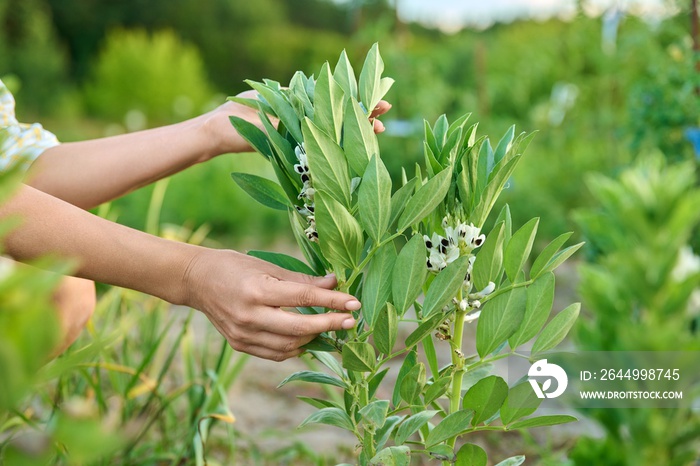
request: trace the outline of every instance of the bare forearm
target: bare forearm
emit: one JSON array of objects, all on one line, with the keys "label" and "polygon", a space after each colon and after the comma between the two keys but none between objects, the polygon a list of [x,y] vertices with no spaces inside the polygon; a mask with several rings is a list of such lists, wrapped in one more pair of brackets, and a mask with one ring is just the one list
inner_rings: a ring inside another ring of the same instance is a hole
[{"label": "bare forearm", "polygon": [[81,142],[65,143],[47,150],[34,162],[27,179],[28,184],[38,189],[82,208],[90,208],[119,197],[133,190],[180,171],[196,163],[207,159],[214,155],[202,127],[205,121],[202,117],[173,125],[128,134]]},{"label": "bare forearm", "polygon": [[21,223],[5,240],[5,251],[18,260],[29,260],[50,254],[77,260],[77,276],[145,292],[173,302],[180,302],[184,299],[182,286],[188,265],[197,252],[197,247],[165,240],[107,221],[31,187],[23,186],[15,196],[0,208],[0,219],[15,215],[21,219]]}]

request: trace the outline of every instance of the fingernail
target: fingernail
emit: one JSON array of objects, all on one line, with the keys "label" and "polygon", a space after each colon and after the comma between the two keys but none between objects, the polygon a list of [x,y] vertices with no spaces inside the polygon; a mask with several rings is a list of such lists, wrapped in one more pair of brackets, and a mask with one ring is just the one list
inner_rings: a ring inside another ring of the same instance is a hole
[{"label": "fingernail", "polygon": [[355,320],[351,318],[349,319],[347,319],[342,322],[341,327],[346,330],[352,329],[355,325]]},{"label": "fingernail", "polygon": [[335,274],[331,272],[332,273],[327,274],[324,278],[335,278]]},{"label": "fingernail", "polygon": [[347,302],[345,306],[346,310],[352,311],[359,310],[361,307],[361,303],[356,300],[352,300]]}]

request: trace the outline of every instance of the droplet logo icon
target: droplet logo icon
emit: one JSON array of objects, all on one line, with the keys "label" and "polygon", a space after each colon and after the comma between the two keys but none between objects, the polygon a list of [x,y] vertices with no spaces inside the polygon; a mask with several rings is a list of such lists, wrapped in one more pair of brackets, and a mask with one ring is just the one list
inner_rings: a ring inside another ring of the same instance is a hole
[{"label": "droplet logo icon", "polygon": [[[563,394],[568,384],[568,378],[564,370],[559,366],[555,364],[547,362],[547,358],[535,362],[528,371],[528,380],[538,398],[542,399],[547,398],[555,398]],[[551,392],[552,387],[552,380],[556,380],[556,388]],[[542,379],[542,386],[538,383]]]}]

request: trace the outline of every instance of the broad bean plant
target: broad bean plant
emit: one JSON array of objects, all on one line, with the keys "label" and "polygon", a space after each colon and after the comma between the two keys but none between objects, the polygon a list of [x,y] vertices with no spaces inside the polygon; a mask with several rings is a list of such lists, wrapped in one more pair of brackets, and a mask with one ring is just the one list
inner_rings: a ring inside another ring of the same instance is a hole
[{"label": "broad bean plant", "polygon": [[[286,87],[275,81],[247,82],[259,94],[258,99],[230,98],[258,110],[264,129],[232,116],[233,127],[273,166],[277,182],[245,173],[232,173],[234,180],[255,199],[268,207],[288,211],[292,231],[308,263],[277,253],[254,251],[249,253],[292,270],[319,275],[335,272],[340,290],[357,295],[363,304],[355,330],[325,333],[308,346],[309,353],[329,369],[325,372],[303,371],[290,375],[280,385],[296,381],[328,385],[328,399],[299,397],[318,409],[301,424],[323,423],[347,430],[357,436],[360,465],[409,465],[412,456],[426,455],[450,464],[486,466],[487,453],[477,445],[457,440],[479,431],[507,431],[574,421],[572,416],[544,416],[522,419],[534,413],[538,401],[526,380],[509,387],[503,378],[490,374],[491,362],[516,354],[518,348],[536,338],[531,353],[548,351],[561,342],[578,315],[579,304],[571,305],[546,324],[552,308],[555,280],[552,271],[576,251],[580,244],[562,249],[570,234],[561,235],[545,247],[525,273],[540,220],[533,219],[514,231],[508,206],[503,207],[488,234],[483,229],[498,198],[532,137],[510,128],[494,148],[486,137],[477,137],[477,124],[467,125],[469,114],[451,122],[443,115],[432,125],[425,123],[425,166],[404,170],[397,190],[384,164],[369,115],[394,82],[382,75],[384,66],[376,43],[368,53],[358,80],[344,51],[334,68],[326,62],[316,77],[297,72]],[[463,346],[465,325],[476,325],[476,354],[467,354]],[[392,361],[401,361],[397,377],[386,377]],[[300,313],[327,313],[323,308],[297,308]],[[440,366],[437,355],[450,352],[450,363]],[[503,465],[522,464],[524,456],[505,459]],[[391,393],[390,399],[381,399],[379,393]],[[409,336],[400,339],[399,328]]]}]

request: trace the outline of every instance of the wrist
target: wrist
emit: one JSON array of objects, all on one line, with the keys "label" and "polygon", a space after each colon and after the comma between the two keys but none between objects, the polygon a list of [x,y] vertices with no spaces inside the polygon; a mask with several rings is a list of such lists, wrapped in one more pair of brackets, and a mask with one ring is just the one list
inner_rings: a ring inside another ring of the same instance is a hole
[{"label": "wrist", "polygon": [[222,147],[221,139],[213,127],[212,120],[210,113],[208,113],[182,123],[188,125],[187,130],[192,134],[192,138],[195,142],[196,147],[198,147],[196,163],[200,163],[205,162],[225,152]]}]

